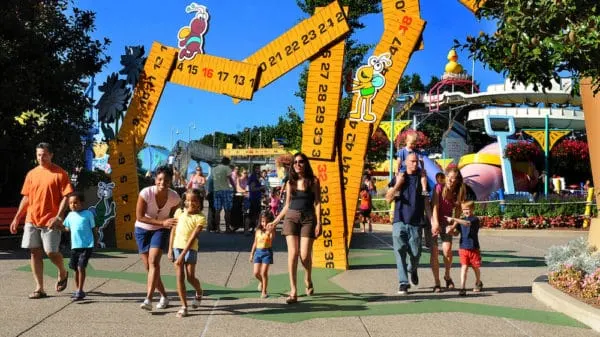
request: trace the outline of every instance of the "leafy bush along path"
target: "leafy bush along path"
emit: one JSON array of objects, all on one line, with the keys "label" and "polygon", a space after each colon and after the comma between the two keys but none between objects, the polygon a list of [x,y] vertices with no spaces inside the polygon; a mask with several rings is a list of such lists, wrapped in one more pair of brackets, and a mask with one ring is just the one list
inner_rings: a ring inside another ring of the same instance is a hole
[{"label": "leafy bush along path", "polygon": [[[206,297],[219,301],[219,310],[227,311],[255,319],[291,323],[315,318],[386,315],[419,314],[453,312],[465,313],[562,326],[585,328],[582,324],[560,313],[548,311],[527,309],[459,301],[453,301],[454,295],[446,292],[446,296],[438,296],[431,294],[429,289],[421,289],[407,297],[392,296],[388,293],[351,293],[332,281],[333,277],[344,272],[317,268],[314,272],[314,284],[318,286],[317,295],[310,297],[302,297],[297,305],[292,306],[284,304],[283,300],[271,300],[264,302],[264,306],[258,305],[243,305],[245,298],[254,300],[260,295],[256,290],[256,280],[242,288],[231,288],[202,282],[204,293]],[[370,249],[352,249],[350,255],[350,264],[356,269],[371,269],[373,280],[377,280],[377,272],[383,269],[395,269],[395,262],[392,250]],[[484,264],[486,268],[515,267],[543,267],[543,258],[514,256],[505,251],[483,253]],[[96,270],[91,260],[86,276],[91,277],[130,281],[140,284],[142,289],[146,282],[146,274],[116,270]],[[289,289],[288,274],[270,275],[269,288],[272,296],[284,295]],[[175,289],[175,276],[163,274],[162,278],[166,288],[171,292]],[[45,260],[45,273],[51,277],[56,276],[56,270],[50,262]],[[425,252],[419,261],[422,267],[428,267],[429,255]],[[19,271],[30,272],[30,267],[26,265],[18,268]],[[299,271],[298,279],[303,280],[303,273]],[[303,287],[300,287],[299,295],[303,295]],[[484,296],[495,296],[491,293]]]},{"label": "leafy bush along path", "polygon": [[556,288],[580,300],[597,308],[600,308],[600,251],[592,247],[590,247],[585,239],[581,238],[569,242],[565,245],[554,246],[550,247],[546,256],[546,261],[549,271],[549,283]]}]

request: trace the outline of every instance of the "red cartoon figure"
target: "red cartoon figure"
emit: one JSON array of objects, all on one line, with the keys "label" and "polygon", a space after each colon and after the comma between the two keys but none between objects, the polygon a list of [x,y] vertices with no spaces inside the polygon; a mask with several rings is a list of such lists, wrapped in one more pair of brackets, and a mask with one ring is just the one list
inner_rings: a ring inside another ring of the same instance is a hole
[{"label": "red cartoon figure", "polygon": [[192,3],[185,8],[186,13],[195,13],[194,17],[190,22],[189,26],[182,27],[178,33],[179,46],[180,50],[178,57],[179,60],[191,60],[198,54],[203,54],[204,35],[208,28],[208,23],[209,15],[205,6],[199,5],[195,3]]}]

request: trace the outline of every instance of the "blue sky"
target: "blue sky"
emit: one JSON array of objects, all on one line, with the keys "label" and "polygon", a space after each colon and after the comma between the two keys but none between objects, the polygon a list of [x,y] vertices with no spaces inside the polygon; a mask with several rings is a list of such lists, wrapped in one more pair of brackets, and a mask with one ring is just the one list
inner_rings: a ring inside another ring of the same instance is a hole
[{"label": "blue sky", "polygon": [[[145,142],[171,147],[171,138],[187,140],[199,138],[214,131],[234,133],[250,126],[276,124],[279,116],[284,115],[291,104],[302,114],[304,103],[294,95],[302,66],[299,66],[265,88],[256,92],[252,101],[244,101],[236,105],[230,97],[202,91],[173,84],[168,84],[160,102]],[[92,35],[97,38],[106,37],[113,41],[107,51],[112,60],[96,78],[97,85],[102,84],[110,72],[117,72],[121,67],[119,61],[126,45],[144,45],[148,54],[151,44],[155,41],[175,47],[177,43],[177,33],[180,28],[188,24],[193,15],[185,13],[185,8],[192,0],[101,1],[97,0],[82,0],[75,3],[78,7],[96,12],[96,30]],[[208,32],[205,37],[205,53],[241,61],[286,31],[307,16],[298,8],[294,0],[269,0],[253,1],[231,0],[206,0],[196,2],[207,7],[210,16]],[[428,82],[432,75],[440,77],[447,61],[446,56],[455,38],[463,41],[468,34],[475,35],[482,31],[494,31],[494,25],[489,22],[478,22],[471,13],[456,0],[421,0],[421,17],[428,22],[424,34],[425,50],[414,53],[404,74],[420,73],[424,83]],[[383,30],[383,18],[381,14],[364,17],[366,28],[355,33],[355,38],[365,43],[377,44]],[[490,84],[503,82],[502,76],[476,63],[475,68],[475,80],[482,84],[482,90]],[[459,60],[470,74],[472,65],[467,54],[459,51]],[[96,88],[95,99],[101,95]]]}]

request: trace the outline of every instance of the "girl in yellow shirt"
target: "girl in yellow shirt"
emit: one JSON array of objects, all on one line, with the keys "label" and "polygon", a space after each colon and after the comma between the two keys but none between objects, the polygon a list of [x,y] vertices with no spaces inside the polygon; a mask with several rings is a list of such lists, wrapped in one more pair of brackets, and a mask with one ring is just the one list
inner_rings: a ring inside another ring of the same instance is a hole
[{"label": "girl in yellow shirt", "polygon": [[207,223],[205,217],[201,214],[203,202],[202,192],[197,189],[188,189],[185,193],[184,209],[178,209],[173,217],[177,218],[177,226],[171,230],[170,241],[168,255],[169,260],[174,261],[176,271],[177,289],[182,305],[181,309],[177,313],[178,318],[184,317],[188,314],[185,282],[186,276],[189,283],[193,286],[196,291],[194,299],[191,303],[192,308],[197,308],[200,304],[202,297],[202,290],[201,285],[195,274],[195,269],[197,261],[198,240],[197,237]]},{"label": "girl in yellow shirt", "polygon": [[272,244],[275,234],[275,224],[270,224],[275,219],[271,212],[265,210],[261,213],[259,226],[256,230],[255,236],[250,255],[250,262],[254,264],[253,273],[259,282],[258,289],[261,293],[261,298],[267,298],[268,272],[271,263],[273,265],[273,257]]}]

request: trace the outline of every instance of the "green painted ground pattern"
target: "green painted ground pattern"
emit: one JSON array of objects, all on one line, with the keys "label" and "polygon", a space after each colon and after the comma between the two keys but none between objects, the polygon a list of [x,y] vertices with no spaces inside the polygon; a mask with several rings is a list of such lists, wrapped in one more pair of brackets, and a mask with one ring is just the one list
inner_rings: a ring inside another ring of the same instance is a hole
[{"label": "green painted ground pattern", "polygon": [[[258,282],[254,281],[244,288],[229,288],[203,282],[204,295],[220,301],[219,309],[227,310],[256,319],[290,323],[317,318],[384,315],[417,314],[452,312],[489,316],[570,327],[587,328],[583,324],[561,313],[556,312],[454,301],[447,299],[419,299],[418,294],[394,297],[380,293],[351,293],[329,280],[343,271],[324,269],[315,269],[313,273],[316,295],[309,297],[303,297],[302,281],[299,282],[299,295],[302,297],[297,305],[287,305],[282,302],[266,301],[263,309],[252,306],[252,311],[243,311],[238,304],[228,310],[227,300],[233,300],[259,297],[260,293],[255,290]],[[349,258],[352,268],[360,269],[381,268],[396,268],[395,259],[392,250],[362,249],[351,249]],[[486,267],[504,265],[514,267],[537,267],[545,265],[542,257],[523,257],[511,255],[512,251],[496,251],[481,254]],[[146,274],[122,271],[100,270],[93,269],[93,257],[87,269],[87,277],[94,277],[123,280],[146,285]],[[269,290],[271,296],[285,295],[289,289],[288,274],[272,274],[269,278]],[[175,290],[176,286],[175,276],[163,274],[162,279],[168,290]],[[49,261],[45,261],[45,273],[55,278],[57,271]],[[429,255],[425,252],[421,257],[421,265],[428,265]],[[118,252],[101,252],[105,255],[119,255],[124,253]],[[21,271],[31,271],[27,264],[17,269]],[[303,273],[299,271],[298,280],[303,280]]]}]

